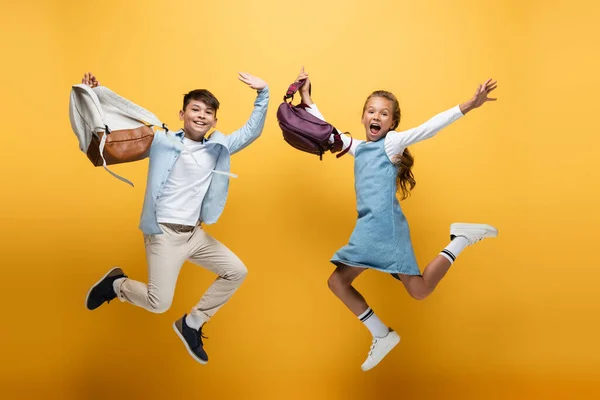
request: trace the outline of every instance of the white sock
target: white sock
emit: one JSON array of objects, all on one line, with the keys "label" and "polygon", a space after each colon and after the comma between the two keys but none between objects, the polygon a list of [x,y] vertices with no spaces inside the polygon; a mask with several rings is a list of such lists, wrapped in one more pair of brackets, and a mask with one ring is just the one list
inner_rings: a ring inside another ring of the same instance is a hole
[{"label": "white sock", "polygon": [[469,245],[469,241],[464,237],[458,236],[449,243],[446,248],[439,254],[449,260],[451,264],[452,264],[461,252]]},{"label": "white sock", "polygon": [[389,329],[376,315],[370,307],[365,312],[358,316],[358,317],[369,330],[374,337],[379,338],[385,337],[389,333]]},{"label": "white sock", "polygon": [[119,278],[114,281],[113,282],[113,289],[118,298],[120,294],[120,287],[126,278]]},{"label": "white sock", "polygon": [[186,314],[186,324],[191,328],[196,329],[194,330],[199,330],[202,325],[204,324],[204,320],[201,317],[190,314]]}]

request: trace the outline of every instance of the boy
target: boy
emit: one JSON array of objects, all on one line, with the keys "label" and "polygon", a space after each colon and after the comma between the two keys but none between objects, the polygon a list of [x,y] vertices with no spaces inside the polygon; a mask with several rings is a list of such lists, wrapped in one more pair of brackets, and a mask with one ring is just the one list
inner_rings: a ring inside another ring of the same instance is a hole
[{"label": "boy", "polygon": [[[118,267],[111,269],[89,291],[86,300],[87,309],[93,310],[115,298],[144,308],[151,312],[160,313],[167,311],[171,305],[178,274],[186,259],[219,275],[190,313],[174,322],[173,328],[193,358],[204,365],[209,360],[204,349],[202,327],[228,301],[247,275],[247,269],[237,256],[203,230],[201,224],[214,224],[222,212],[227,198],[230,160],[231,155],[243,149],[260,136],[264,127],[269,98],[269,88],[263,80],[246,73],[239,73],[239,79],[258,92],[250,118],[243,127],[228,135],[215,130],[207,139],[206,134],[216,126],[219,101],[206,89],[194,90],[184,96],[183,107],[179,114],[183,129],[171,135],[158,130],[152,143],[146,191],[140,226],[143,232],[148,265],[148,284],[132,280]],[[93,88],[100,83],[91,73],[86,73],[81,82]]]}]

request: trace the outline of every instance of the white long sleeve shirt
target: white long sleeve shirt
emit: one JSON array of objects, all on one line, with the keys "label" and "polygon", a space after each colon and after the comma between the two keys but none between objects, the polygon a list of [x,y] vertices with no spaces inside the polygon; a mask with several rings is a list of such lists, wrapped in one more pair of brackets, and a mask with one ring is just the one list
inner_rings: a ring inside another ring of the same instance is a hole
[{"label": "white long sleeve shirt", "polygon": [[[464,115],[461,111],[459,105],[438,114],[419,126],[405,131],[389,131],[385,138],[385,151],[391,161],[397,155],[402,153],[406,147],[421,141],[431,138],[438,132]],[[341,136],[343,143],[343,150],[350,148],[348,153],[354,156],[356,149],[360,143],[364,142],[364,140],[354,139],[342,134]],[[326,121],[315,103],[306,109],[310,114],[324,121]],[[333,143],[333,134],[330,140]]]},{"label": "white long sleeve shirt", "polygon": [[206,146],[203,142],[196,142],[183,136],[183,143],[190,152],[182,152],[174,164],[165,184],[161,195],[156,202],[156,215],[158,223],[168,223],[192,226],[196,225],[198,221],[202,204],[210,185],[218,157],[218,149]]}]

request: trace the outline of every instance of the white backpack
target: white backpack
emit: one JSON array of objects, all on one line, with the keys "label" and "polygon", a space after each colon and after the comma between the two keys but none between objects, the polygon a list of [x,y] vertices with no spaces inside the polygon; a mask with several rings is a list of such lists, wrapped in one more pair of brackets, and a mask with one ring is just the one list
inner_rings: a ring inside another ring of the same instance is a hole
[{"label": "white backpack", "polygon": [[132,182],[107,169],[107,165],[132,161],[146,157],[135,154],[133,158],[112,158],[108,164],[105,157],[107,146],[121,146],[121,153],[130,153],[131,146],[123,147],[127,139],[131,145],[134,141],[138,149],[149,147],[153,139],[154,129],[163,129],[168,132],[166,125],[159,120],[156,116],[143,108],[120,96],[103,86],[92,88],[84,84],[72,85],[70,97],[70,118],[71,126],[79,142],[79,147],[82,152],[86,153],[94,165],[101,166],[117,178],[133,186]]}]

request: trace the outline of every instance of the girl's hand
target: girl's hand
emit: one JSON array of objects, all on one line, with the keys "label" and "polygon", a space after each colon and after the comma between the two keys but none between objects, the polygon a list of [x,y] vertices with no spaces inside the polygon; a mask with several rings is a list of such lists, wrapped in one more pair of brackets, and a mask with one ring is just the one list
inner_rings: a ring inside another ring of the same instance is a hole
[{"label": "girl's hand", "polygon": [[496,101],[498,98],[491,98],[487,95],[492,91],[496,89],[497,85],[497,81],[492,81],[491,78],[487,80],[486,79],[485,83],[479,85],[472,99],[460,105],[461,111],[465,114],[471,110],[479,107],[485,103],[489,101]]},{"label": "girl's hand", "polygon": [[475,108],[479,107],[488,101],[496,101],[498,98],[489,98],[487,95],[497,87],[497,81],[493,81],[490,77],[484,84],[480,84],[472,100],[474,109]]},{"label": "girl's hand", "polygon": [[302,67],[298,76],[296,79],[297,81],[304,80],[305,80],[304,84],[300,87],[299,92],[303,103],[308,105],[312,105],[313,103],[310,95],[310,91],[309,91],[311,83],[307,73],[304,71],[304,67]]}]

